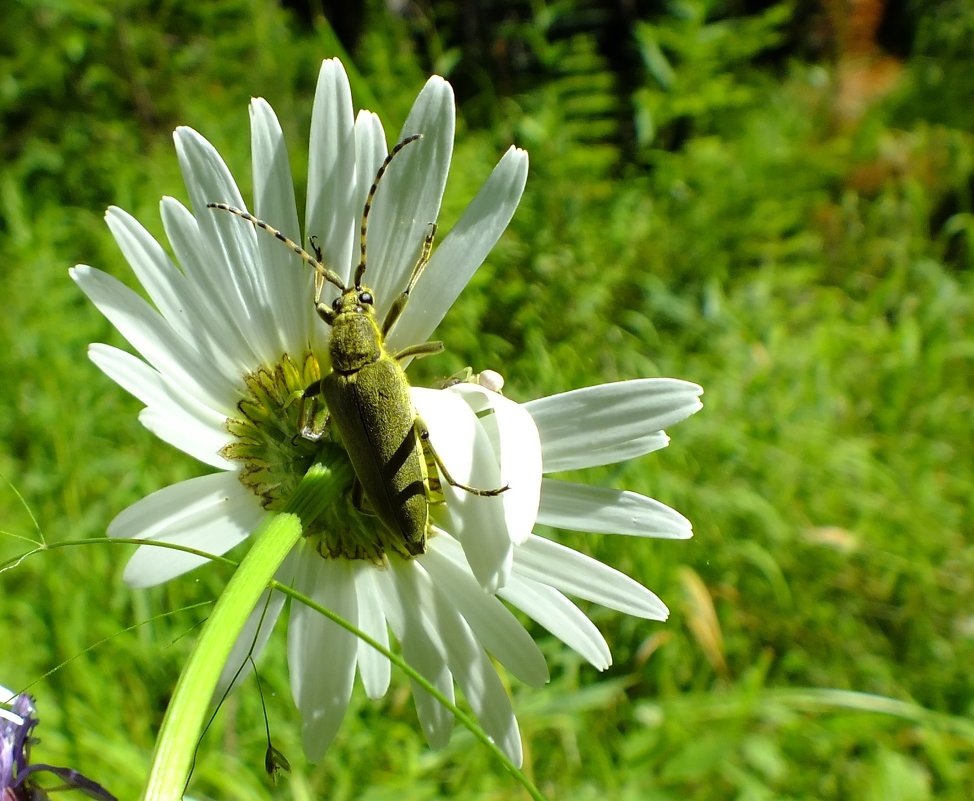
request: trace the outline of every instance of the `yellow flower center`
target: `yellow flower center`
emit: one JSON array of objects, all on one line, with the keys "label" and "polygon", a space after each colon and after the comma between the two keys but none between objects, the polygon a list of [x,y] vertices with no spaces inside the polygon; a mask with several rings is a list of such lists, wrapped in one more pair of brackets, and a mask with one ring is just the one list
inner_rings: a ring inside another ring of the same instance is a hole
[{"label": "yellow flower center", "polygon": [[[221,455],[242,465],[237,477],[257,497],[264,508],[275,511],[283,510],[304,475],[315,462],[333,463],[337,460],[348,462],[347,452],[328,424],[327,408],[320,394],[306,398],[304,391],[322,379],[318,358],[309,351],[298,363],[286,353],[275,366],[263,367],[244,377],[245,395],[237,405],[240,417],[228,418],[226,426],[235,439],[221,450]],[[324,558],[364,559],[380,564],[389,551],[407,558],[413,558],[401,536],[389,531],[378,518],[364,511],[363,493],[356,482],[337,496],[317,518],[305,524],[305,537],[314,538],[317,551]]]}]

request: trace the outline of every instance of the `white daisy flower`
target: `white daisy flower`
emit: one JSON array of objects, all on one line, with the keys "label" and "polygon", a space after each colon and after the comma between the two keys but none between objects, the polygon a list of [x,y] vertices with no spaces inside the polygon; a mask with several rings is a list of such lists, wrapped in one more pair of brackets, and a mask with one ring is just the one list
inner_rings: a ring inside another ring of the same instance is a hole
[{"label": "white daisy flower", "polygon": [[[442,389],[411,388],[411,399],[440,461],[460,484],[508,490],[487,498],[432,479],[426,543],[406,542],[363,509],[352,488],[315,520],[303,521],[305,537],[281,565],[277,578],[342,616],[384,645],[393,633],[407,661],[450,699],[456,681],[486,732],[519,765],[522,744],[510,701],[488,654],[527,684],[542,685],[549,676],[541,651],[502,600],[535,620],[601,670],[612,661],[606,642],[568,594],[648,619],[665,619],[667,608],[652,592],[608,566],[531,532],[536,522],[575,530],[675,538],[690,537],[690,523],[676,511],[641,495],[541,478],[542,474],[617,462],[666,446],[664,429],[700,409],[698,386],[673,379],[647,379],[591,387],[520,405],[498,393],[496,376],[483,375],[479,382],[462,381]],[[117,207],[107,211],[108,224],[155,307],[94,267],[78,265],[71,276],[142,357],[94,343],[89,356],[108,376],[146,404],[139,420],[157,436],[217,470],[160,490],[124,510],[109,526],[109,535],[177,543],[219,555],[236,546],[285,503],[313,462],[349,458],[336,439],[309,437],[303,392],[329,370],[329,329],[312,308],[314,273],[290,250],[247,222],[206,205],[221,202],[240,209],[245,205],[225,163],[211,145],[192,129],[179,128],[174,139],[193,210],[164,197],[161,216],[178,265],[137,221]],[[380,321],[402,292],[438,214],[452,152],[455,110],[451,86],[434,76],[419,95],[399,137],[422,136],[389,162],[369,212],[366,275]],[[387,152],[379,118],[365,111],[354,117],[348,81],[339,61],[322,64],[313,111],[305,231],[321,249],[321,259],[346,286],[359,260],[359,229],[367,196]],[[385,342],[392,354],[426,340],[509,223],[527,180],[527,154],[511,147],[453,229],[439,243]],[[357,672],[369,698],[386,694],[391,664],[367,644],[302,604],[291,605],[288,651],[293,696],[302,714],[305,749],[313,760],[324,752],[341,723]],[[293,187],[280,125],[266,101],[251,103],[254,215],[301,243]],[[195,568],[206,559],[179,551],[142,545],[126,566],[125,579],[133,586],[154,586]],[[230,677],[252,645],[264,647],[285,597],[275,592],[255,610],[226,668]],[[447,743],[453,715],[417,685],[413,688],[420,723],[431,746]],[[338,290],[326,282],[322,299],[328,305]]]}]

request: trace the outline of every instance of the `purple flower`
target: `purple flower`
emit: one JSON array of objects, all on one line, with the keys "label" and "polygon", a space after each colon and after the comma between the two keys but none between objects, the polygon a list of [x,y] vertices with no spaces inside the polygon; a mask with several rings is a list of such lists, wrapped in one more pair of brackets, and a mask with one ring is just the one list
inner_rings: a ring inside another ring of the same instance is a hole
[{"label": "purple flower", "polygon": [[[0,705],[0,801],[46,801],[49,790],[79,789],[89,797],[103,801],[117,801],[114,796],[98,784],[72,769],[43,764],[30,764],[30,746],[37,740],[30,735],[38,722],[32,697],[25,693],[15,695],[0,684],[0,698],[6,699]],[[42,771],[53,774],[63,781],[58,787],[43,788],[38,785],[37,778]]]}]

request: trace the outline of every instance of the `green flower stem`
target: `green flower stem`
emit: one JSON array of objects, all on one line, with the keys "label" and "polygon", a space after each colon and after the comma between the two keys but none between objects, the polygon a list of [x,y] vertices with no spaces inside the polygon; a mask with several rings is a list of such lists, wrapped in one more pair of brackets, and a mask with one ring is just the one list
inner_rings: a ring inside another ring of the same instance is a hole
[{"label": "green flower stem", "polygon": [[180,675],[158,737],[149,777],[143,796],[143,801],[179,801],[183,795],[197,742],[212,695],[231,650],[260,596],[287,555],[300,539],[303,529],[302,520],[312,520],[324,506],[335,501],[351,482],[351,468],[346,462],[328,467],[316,463],[307,473],[291,499],[285,512],[271,516],[255,531],[255,541],[218,600],[200,635],[199,641]]}]

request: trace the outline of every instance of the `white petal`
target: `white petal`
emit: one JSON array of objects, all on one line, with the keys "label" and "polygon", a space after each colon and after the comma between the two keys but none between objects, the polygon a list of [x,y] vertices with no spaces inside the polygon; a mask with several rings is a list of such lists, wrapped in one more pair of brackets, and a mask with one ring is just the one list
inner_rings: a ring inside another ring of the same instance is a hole
[{"label": "white petal", "polygon": [[187,318],[189,311],[187,305],[192,302],[191,293],[186,292],[184,277],[172,262],[158,243],[138,221],[122,209],[111,207],[106,212],[105,219],[120,249],[152,301],[167,321],[182,338],[192,340],[195,326],[204,321]]},{"label": "white petal", "polygon": [[427,340],[507,227],[521,198],[527,177],[528,159],[526,151],[511,147],[504,156],[459,220],[435,250],[423,275],[411,295],[405,311],[389,337],[390,347],[395,350]]},{"label": "white petal", "polygon": [[161,316],[144,300],[116,279],[96,269],[83,265],[79,265],[70,271],[71,276],[99,310],[150,364],[204,404],[228,414],[232,412],[232,402],[237,396],[237,390],[209,365],[203,362],[197,353],[181,339]]},{"label": "white petal", "polygon": [[[291,684],[294,700],[302,715],[302,736],[305,753],[312,762],[323,755],[338,729],[348,706],[355,672],[357,639],[348,631],[301,603],[293,603],[288,638],[288,660],[291,671]],[[321,559],[311,547],[305,547],[296,581],[299,590],[353,624],[357,625],[357,605],[350,564],[343,560]]]},{"label": "white petal", "polygon": [[[431,640],[422,612],[415,602],[416,592],[410,589],[413,580],[414,562],[406,562],[393,558],[390,562],[390,569],[377,576],[389,622],[401,645],[403,657],[409,665],[419,672],[452,703],[455,699],[452,675],[446,665],[445,652],[438,637],[435,642]],[[442,748],[449,741],[454,722],[453,713],[412,680],[411,684],[418,717],[427,741],[432,748]]]},{"label": "white petal", "polygon": [[300,244],[300,231],[286,146],[280,124],[273,110],[263,98],[253,98],[250,107],[252,154],[252,168],[254,179],[254,209],[260,217]]},{"label": "white petal", "polygon": [[372,287],[379,302],[377,310],[381,319],[398,294],[402,292],[418,256],[431,224],[437,220],[452,153],[455,124],[455,110],[452,88],[441,77],[430,78],[417,99],[401,131],[400,140],[414,134],[421,134],[424,138],[410,144],[396,157],[383,177],[375,197],[369,220],[368,253],[369,270],[365,282]]},{"label": "white petal", "polygon": [[496,597],[485,592],[473,578],[459,544],[446,534],[431,538],[428,550],[419,560],[432,577],[439,591],[449,597],[459,613],[471,627],[479,642],[516,677],[532,686],[541,686],[549,680],[548,670],[542,653],[530,635],[514,616]]},{"label": "white petal", "polygon": [[[353,130],[354,144],[354,173],[350,180],[348,208],[343,219],[344,229],[350,232],[354,231],[354,242],[351,236],[345,238],[354,245],[332,255],[323,247],[326,265],[337,273],[345,284],[350,284],[360,258],[360,227],[366,199],[379,167],[387,152],[383,128],[377,114],[362,110],[356,117]],[[321,296],[322,302],[329,303],[338,295],[338,289],[327,282]],[[391,299],[379,298],[388,301],[384,308],[379,306],[380,317],[391,303]],[[315,331],[320,335],[328,326],[321,326]],[[343,259],[340,263],[333,259]]]},{"label": "white petal", "polygon": [[239,377],[255,368],[255,356],[247,341],[247,327],[251,324],[236,297],[231,266],[220,263],[214,264],[214,258],[194,215],[178,201],[170,197],[162,197],[160,209],[167,236],[186,277],[194,303],[199,307],[198,316],[208,322],[195,332],[194,345],[214,368],[219,370],[233,382],[239,381]]},{"label": "white petal", "polygon": [[[278,354],[300,352],[307,346],[313,314],[313,270],[280,242],[268,235],[258,235],[257,243],[263,268],[260,275],[273,313],[272,322],[277,328],[274,337]],[[281,231],[298,245],[302,244],[286,147],[279,121],[270,106],[262,98],[251,101],[252,161],[254,180],[254,207],[256,216]]]},{"label": "white petal", "polygon": [[249,223],[225,212],[207,208],[209,202],[222,202],[240,208],[246,208],[229,170],[217,151],[205,138],[190,128],[180,127],[174,133],[177,155],[203,240],[211,255],[208,265],[211,270],[226,271],[231,282],[232,292],[228,301],[248,323],[247,343],[257,363],[271,364],[280,356],[275,340],[274,310],[270,306],[264,283],[265,271],[260,259],[254,227]]},{"label": "white petal", "polygon": [[[187,480],[161,489],[143,498],[121,512],[108,526],[108,535],[182,544],[216,555],[221,555],[243,540],[259,525],[265,514],[253,495],[238,481],[234,473],[217,473]],[[182,574],[208,561],[206,558],[167,548],[141,546],[127,564],[124,574],[125,582],[138,587],[152,586]]]},{"label": "white petal", "polygon": [[457,612],[450,599],[437,590],[428,573],[415,561],[407,564],[400,562],[394,569],[396,584],[404,606],[416,617],[416,625],[424,629],[437,651],[445,654],[448,666],[463,690],[469,704],[486,731],[518,766],[521,760],[521,744],[517,725],[509,699],[491,663],[468,626]]},{"label": "white petal", "polygon": [[684,419],[701,408],[699,399],[702,389],[694,384],[676,379],[661,378],[625,381],[584,388],[528,402],[524,405],[535,420],[541,435],[545,473],[612,463],[635,456],[634,447],[640,448],[642,454],[658,447],[661,430]]},{"label": "white petal", "polygon": [[[453,677],[446,665],[445,658],[415,633],[411,632],[410,636],[402,642],[403,656],[407,663],[422,674],[433,686],[451,702],[455,702]],[[454,720],[452,712],[415,682],[411,680],[411,686],[418,719],[428,744],[433,749],[443,748],[448,743],[453,730]]]},{"label": "white petal", "polygon": [[[354,197],[355,199],[354,214],[356,226],[360,223],[367,197],[379,169],[388,152],[384,129],[380,118],[373,112],[363,110],[358,113],[355,122],[355,141],[356,167]],[[360,243],[356,242],[353,255],[353,266],[358,264]]]},{"label": "white petal", "polygon": [[[454,479],[469,486],[486,489],[502,487],[497,463],[485,434],[469,406],[454,392],[412,387],[412,398],[420,415],[430,431],[430,442]],[[450,485],[440,477],[447,507],[436,515],[443,521],[442,526],[461,542],[474,575],[484,588],[492,592],[507,580],[513,556],[513,546],[506,526],[502,496],[478,496]]]},{"label": "white petal", "polygon": [[545,478],[542,483],[541,503],[537,521],[549,526],[578,531],[674,539],[685,539],[692,536],[691,522],[677,511],[653,499],[634,492],[585,485]]},{"label": "white petal", "polygon": [[89,348],[88,354],[94,364],[124,389],[147,405],[162,421],[159,431],[154,426],[154,421],[148,421],[147,427],[165,441],[206,463],[223,470],[236,469],[236,465],[220,456],[218,451],[231,440],[226,428],[226,417],[170,385],[166,378],[140,359],[124,351],[95,342]]},{"label": "white petal", "polygon": [[551,586],[565,593],[589,600],[619,611],[648,619],[665,620],[669,610],[656,595],[626,575],[590,557],[547,539],[532,535],[516,552],[516,569],[519,575]]},{"label": "white petal", "polygon": [[417,566],[416,574],[421,595],[420,607],[428,612],[445,646],[448,665],[474,713],[480,721],[485,731],[517,767],[522,763],[522,750],[519,730],[510,699],[491,662],[468,625],[458,613],[452,602],[444,593],[439,592],[421,566]]},{"label": "white petal", "polygon": [[[374,113],[363,110],[356,116],[354,127],[354,174],[351,181],[350,194],[351,201],[346,223],[350,231],[354,229],[354,246],[349,248],[347,261],[331,266],[339,275],[346,285],[352,283],[355,270],[361,260],[361,245],[360,228],[368,194],[387,152],[384,130],[379,117]],[[325,303],[329,302],[338,294],[338,290],[330,285],[326,285],[322,298]],[[379,302],[388,301],[384,307],[380,305],[378,309],[380,320],[392,299],[380,298]],[[370,271],[365,281],[369,283],[375,271]]]},{"label": "white petal", "polygon": [[[233,351],[227,349],[228,329],[225,321],[226,313],[214,307],[208,294],[200,291],[192,275],[187,276],[176,267],[155,240],[140,223],[123,210],[111,206],[106,213],[106,221],[123,253],[152,300],[176,335],[185,342],[186,347],[196,352],[199,361],[222,374],[226,381],[235,382],[239,374],[227,356]],[[193,247],[190,252],[195,256],[197,248]]]},{"label": "white petal", "polygon": [[354,196],[354,183],[356,150],[353,127],[353,112],[350,88],[344,68],[337,58],[324,61],[320,69],[312,115],[308,170],[308,193],[305,232],[318,238],[327,265],[346,278],[347,265],[351,263],[358,241],[356,236],[361,207]]},{"label": "white petal", "polygon": [[214,431],[196,419],[186,420],[174,417],[165,410],[154,408],[146,408],[139,413],[139,422],[156,437],[206,464],[210,465],[219,469],[237,471],[239,466],[221,456],[220,451],[228,439],[226,432]]},{"label": "white petal", "polygon": [[468,383],[459,383],[450,390],[462,396],[477,415],[479,423],[489,439],[500,466],[500,485],[510,488],[500,496],[504,509],[508,536],[515,545],[523,543],[532,531],[537,518],[541,489],[542,459],[540,436],[532,418],[520,405],[498,394]]},{"label": "white petal", "polygon": [[[358,606],[358,627],[385,647],[389,646],[388,631],[380,594],[376,584],[376,568],[370,564],[365,563],[353,566]],[[364,688],[368,697],[374,699],[381,698],[388,689],[391,673],[389,660],[365,642],[359,640],[357,661]]]},{"label": "white petal", "polygon": [[[360,231],[360,225],[368,195],[375,180],[378,171],[388,152],[384,128],[378,115],[362,109],[358,114],[355,121],[355,163],[356,167],[354,184],[354,213],[353,217],[357,235]],[[352,275],[352,269],[358,265],[360,259],[361,241],[357,238],[349,267],[348,277]],[[370,225],[374,223],[370,212]]]},{"label": "white petal", "polygon": [[507,585],[499,591],[499,595],[545,628],[588,661],[599,670],[606,670],[611,664],[611,654],[603,636],[582,611],[563,595],[552,587],[519,576],[516,565]]},{"label": "white petal", "polygon": [[146,496],[128,507],[117,515],[108,526],[107,533],[109,537],[150,538],[166,531],[174,521],[184,516],[192,516],[211,508],[223,506],[231,496],[239,494],[249,498],[253,506],[258,506],[256,500],[237,479],[233,473],[214,473],[190,479],[165,487]]}]

